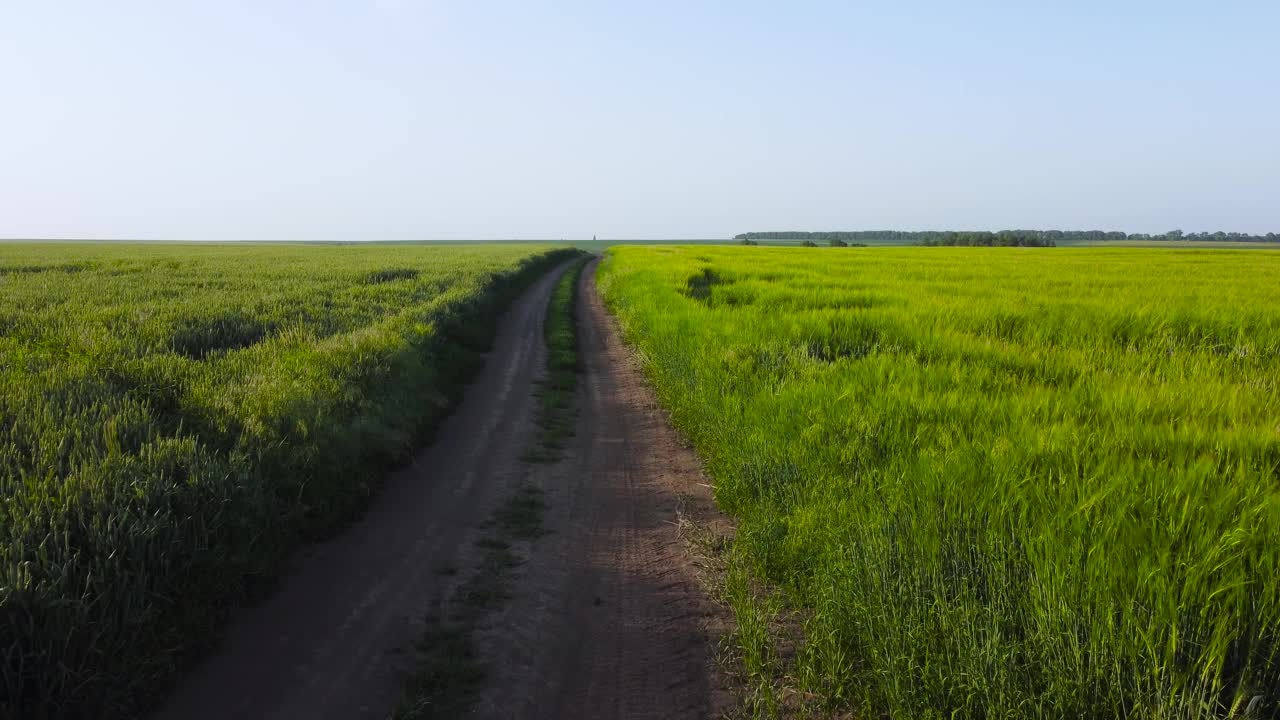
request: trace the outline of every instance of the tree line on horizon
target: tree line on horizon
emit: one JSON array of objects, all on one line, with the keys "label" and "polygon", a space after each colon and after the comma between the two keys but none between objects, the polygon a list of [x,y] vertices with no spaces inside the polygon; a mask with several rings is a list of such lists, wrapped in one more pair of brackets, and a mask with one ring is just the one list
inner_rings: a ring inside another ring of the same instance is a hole
[{"label": "tree line on horizon", "polygon": [[1280,242],[1280,236],[1273,232],[1262,235],[1234,232],[1214,232],[1186,233],[1176,230],[1161,234],[1135,233],[1093,230],[1082,231],[1044,230],[960,231],[915,231],[867,230],[863,231],[780,231],[740,233],[733,238],[740,241],[781,240],[824,241],[831,244],[844,244],[886,240],[930,246],[994,246],[1053,247],[1062,242],[1148,241],[1273,243]]}]

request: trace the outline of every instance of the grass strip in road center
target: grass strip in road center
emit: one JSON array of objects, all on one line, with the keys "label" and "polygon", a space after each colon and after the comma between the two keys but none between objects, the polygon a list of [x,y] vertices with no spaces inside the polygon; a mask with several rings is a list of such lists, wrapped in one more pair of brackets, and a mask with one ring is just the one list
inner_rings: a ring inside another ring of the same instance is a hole
[{"label": "grass strip in road center", "polygon": [[544,327],[548,355],[547,376],[539,385],[537,392],[539,404],[536,422],[539,428],[538,441],[525,455],[526,460],[544,462],[554,461],[563,455],[563,443],[572,436],[575,416],[574,407],[578,375],[581,369],[579,364],[576,315],[578,282],[586,262],[585,258],[564,273],[553,292],[549,305]]},{"label": "grass strip in road center", "polygon": [[[418,669],[409,680],[395,715],[396,720],[427,720],[461,717],[474,705],[486,682],[487,670],[475,645],[475,634],[483,622],[511,598],[514,572],[525,560],[516,544],[528,545],[544,534],[542,519],[546,506],[544,490],[526,482],[493,516],[485,527],[489,530],[476,544],[480,557],[479,566],[471,570],[471,576],[454,590],[449,602],[441,603],[442,610],[427,618],[427,629],[418,645],[421,654]],[[576,313],[577,284],[586,258],[564,272],[551,294],[544,327],[547,356],[547,377],[538,385],[536,414],[537,438],[523,456],[526,462],[551,462],[563,457],[563,440],[572,434],[579,365]],[[444,574],[457,574],[457,568],[443,568]]]}]

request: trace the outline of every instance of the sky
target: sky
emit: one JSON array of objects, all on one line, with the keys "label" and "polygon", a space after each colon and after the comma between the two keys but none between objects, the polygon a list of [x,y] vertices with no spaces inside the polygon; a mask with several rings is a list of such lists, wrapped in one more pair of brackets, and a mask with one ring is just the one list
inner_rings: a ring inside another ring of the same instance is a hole
[{"label": "sky", "polygon": [[152,0],[0,0],[0,237],[176,239],[402,239],[717,238],[754,230],[1026,228],[1280,232],[1280,3],[1265,1],[804,2],[405,0]]}]

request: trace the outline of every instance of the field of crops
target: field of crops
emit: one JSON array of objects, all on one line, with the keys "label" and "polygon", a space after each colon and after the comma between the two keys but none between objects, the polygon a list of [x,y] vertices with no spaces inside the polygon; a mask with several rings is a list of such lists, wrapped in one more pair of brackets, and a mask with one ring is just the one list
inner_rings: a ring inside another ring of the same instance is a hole
[{"label": "field of crops", "polygon": [[417,445],[455,399],[491,340],[500,310],[530,281],[577,251],[538,246],[378,247],[107,245],[0,245],[0,717],[127,715],[141,696],[154,691],[202,644],[211,641],[230,604],[268,585],[285,554],[302,538],[326,533],[361,507],[385,469]]},{"label": "field of crops", "polygon": [[[610,249],[597,281],[642,356],[664,403],[707,460],[721,507],[740,519],[726,594],[737,615],[742,662],[753,680],[753,704],[762,715],[789,705],[819,714],[848,709],[856,717],[945,718],[1180,718],[1280,717],[1280,254],[1248,251],[946,249],[623,248]],[[796,647],[774,639],[797,625],[805,639]]]}]

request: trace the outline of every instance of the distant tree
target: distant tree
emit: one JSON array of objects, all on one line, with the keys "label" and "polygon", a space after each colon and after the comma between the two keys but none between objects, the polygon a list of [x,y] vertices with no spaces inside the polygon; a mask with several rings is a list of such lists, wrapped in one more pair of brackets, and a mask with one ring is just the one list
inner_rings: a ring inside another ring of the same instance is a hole
[{"label": "distant tree", "polygon": [[758,246],[758,241],[748,238],[743,238],[740,240],[740,244],[746,246]]},{"label": "distant tree", "polygon": [[804,247],[818,247],[817,243],[816,243],[811,240],[805,240],[801,245]]},{"label": "distant tree", "polygon": [[1280,242],[1280,236],[1273,232],[1264,236],[1235,232],[1214,232],[1184,233],[1180,230],[1172,230],[1167,233],[1152,235],[1141,233],[1129,234],[1119,231],[1084,230],[1002,230],[998,232],[980,231],[905,231],[883,230],[839,231],[795,231],[745,232],[734,237],[737,241],[757,240],[820,242],[836,247],[866,243],[861,241],[908,243],[929,246],[991,246],[1054,247],[1063,242],[1112,242],[1128,240],[1189,241],[1200,242]]}]

